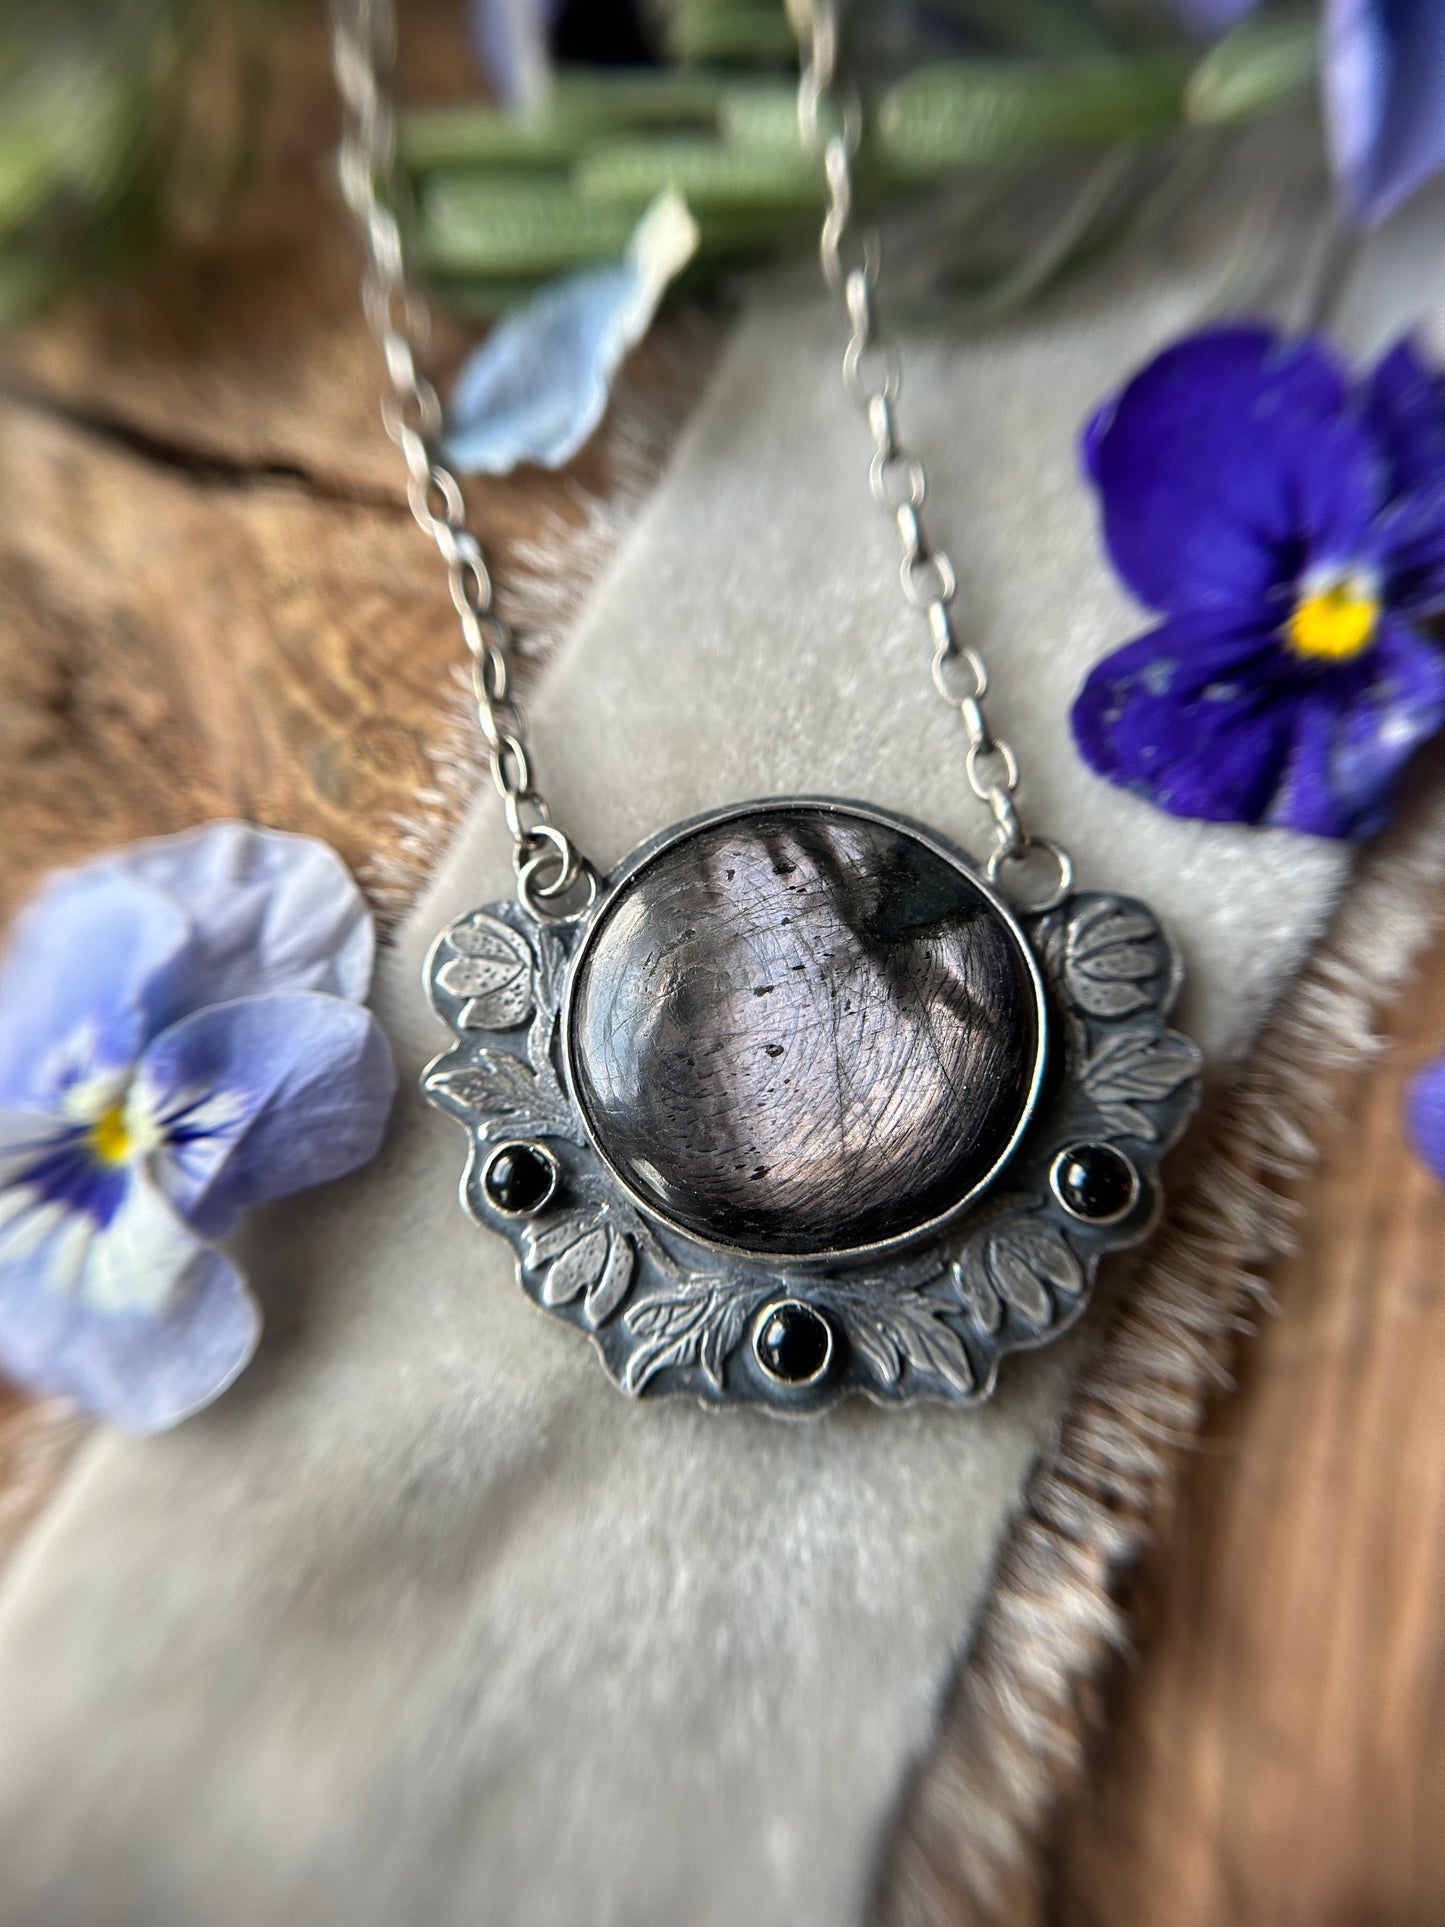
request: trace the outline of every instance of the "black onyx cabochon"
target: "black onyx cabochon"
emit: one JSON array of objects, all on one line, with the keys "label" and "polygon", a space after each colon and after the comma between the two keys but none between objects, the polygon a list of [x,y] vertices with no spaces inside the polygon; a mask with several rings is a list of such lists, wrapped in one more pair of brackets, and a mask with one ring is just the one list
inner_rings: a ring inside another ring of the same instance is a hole
[{"label": "black onyx cabochon", "polygon": [[525,1144],[505,1145],[493,1155],[484,1173],[483,1187],[488,1200],[498,1209],[512,1215],[525,1215],[538,1211],[551,1199],[557,1180],[556,1167],[549,1155],[539,1148]]},{"label": "black onyx cabochon", "polygon": [[825,1317],[810,1305],[799,1301],[785,1301],[769,1308],[762,1314],[754,1342],[758,1361],[770,1376],[784,1384],[803,1385],[817,1378],[828,1363],[832,1352],[832,1334]]},{"label": "black onyx cabochon", "polygon": [[776,1255],[809,1255],[888,1243],[939,1218],[988,1176],[1013,1139],[1030,1102],[1041,1046],[1034,978],[1017,935],[968,873],[916,836],[864,816],[804,804],[770,807],[705,825],[662,848],[623,884],[588,938],[574,984],[569,1036],[572,1082],[596,1145],[642,1202],[704,1240]]},{"label": "black onyx cabochon", "polygon": [[1074,1145],[1059,1155],[1054,1168],[1053,1183],[1062,1204],[1075,1216],[1086,1221],[1107,1222],[1128,1212],[1138,1194],[1139,1179],[1130,1159],[1106,1142]]}]

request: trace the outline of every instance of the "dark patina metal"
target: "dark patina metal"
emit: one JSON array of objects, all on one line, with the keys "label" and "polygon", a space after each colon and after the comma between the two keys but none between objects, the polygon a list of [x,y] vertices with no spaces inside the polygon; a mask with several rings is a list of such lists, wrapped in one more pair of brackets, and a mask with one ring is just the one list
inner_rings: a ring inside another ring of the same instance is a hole
[{"label": "dark patina metal", "polygon": [[[1178,958],[1146,905],[1107,893],[1067,891],[1035,910],[1007,908],[965,857],[928,831],[870,807],[807,798],[737,807],[664,833],[597,886],[596,906],[578,920],[547,921],[516,902],[495,902],[457,919],[438,937],[427,966],[430,996],[456,1041],[424,1074],[427,1096],[466,1127],[471,1147],[462,1196],[474,1216],[512,1242],[522,1286],[542,1308],[588,1332],[617,1384],[631,1394],[671,1391],[791,1413],[815,1412],[849,1389],[881,1401],[986,1399],[1003,1355],[1047,1343],[1082,1314],[1100,1258],[1145,1236],[1159,1205],[1157,1165],[1194,1106],[1199,1054],[1167,1021],[1179,982]],[[557,1187],[538,1205],[545,1161],[556,1164]]]}]

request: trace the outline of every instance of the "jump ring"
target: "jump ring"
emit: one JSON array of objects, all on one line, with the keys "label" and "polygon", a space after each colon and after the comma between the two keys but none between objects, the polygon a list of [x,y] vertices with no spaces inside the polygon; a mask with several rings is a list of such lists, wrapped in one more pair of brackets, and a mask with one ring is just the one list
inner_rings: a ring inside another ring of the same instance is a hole
[{"label": "jump ring", "polygon": [[1005,864],[1024,860],[1031,849],[1042,849],[1056,864],[1058,873],[1054,888],[1037,899],[1019,899],[1023,907],[1035,914],[1052,910],[1068,896],[1073,886],[1073,860],[1061,846],[1048,837],[1037,835],[1027,838],[1021,850],[1001,846],[992,852],[986,864],[986,874],[990,883],[998,884],[1001,871]]}]

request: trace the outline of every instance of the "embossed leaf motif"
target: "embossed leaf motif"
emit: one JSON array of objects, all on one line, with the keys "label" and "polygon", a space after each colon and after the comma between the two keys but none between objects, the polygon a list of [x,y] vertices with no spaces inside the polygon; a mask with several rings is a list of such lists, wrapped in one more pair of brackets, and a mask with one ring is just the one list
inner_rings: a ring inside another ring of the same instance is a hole
[{"label": "embossed leaf motif", "polygon": [[1095,1016],[1118,1017],[1139,1010],[1155,1001],[1148,984],[1161,972],[1160,956],[1154,947],[1159,934],[1154,918],[1138,910],[1106,899],[1088,906],[1069,924],[1064,946],[1063,971],[1066,992],[1081,1009]]},{"label": "embossed leaf motif", "polygon": [[523,1023],[533,1007],[532,954],[524,938],[498,919],[479,911],[451,928],[446,941],[459,954],[443,964],[436,974],[438,985],[452,996],[467,999],[456,1020],[462,1029],[508,1029]]},{"label": "embossed leaf motif", "polygon": [[981,1330],[990,1335],[999,1330],[1008,1306],[1029,1323],[1043,1330],[1054,1322],[1054,1290],[1074,1298],[1084,1287],[1083,1266],[1060,1232],[1045,1224],[1014,1221],[974,1240],[955,1262],[954,1275],[961,1298]]},{"label": "embossed leaf motif", "polygon": [[653,1376],[664,1369],[699,1364],[714,1390],[722,1392],[725,1360],[743,1332],[749,1309],[749,1297],[722,1282],[709,1287],[704,1280],[691,1280],[685,1288],[638,1301],[625,1313],[624,1324],[639,1342],[627,1362],[622,1382],[624,1391],[639,1394]]},{"label": "embossed leaf motif", "polygon": [[853,1349],[884,1385],[897,1385],[905,1366],[919,1374],[940,1380],[957,1393],[966,1395],[975,1388],[975,1377],[960,1336],[947,1321],[948,1304],[917,1289],[908,1289],[878,1296],[872,1304],[860,1296],[849,1301],[848,1330]]},{"label": "embossed leaf motif", "polygon": [[524,1260],[529,1269],[543,1268],[542,1302],[550,1307],[573,1303],[581,1296],[585,1320],[595,1328],[615,1314],[625,1295],[633,1273],[635,1254],[630,1238],[607,1220],[601,1208],[564,1212],[540,1227],[529,1227],[524,1240]]},{"label": "embossed leaf motif", "polygon": [[483,1048],[466,1066],[433,1071],[426,1084],[427,1095],[440,1099],[475,1122],[482,1138],[494,1138],[500,1135],[574,1137],[577,1126],[560,1088],[550,1076],[540,1076],[521,1058],[501,1049]]},{"label": "embossed leaf motif", "polygon": [[1114,1134],[1154,1142],[1160,1133],[1152,1117],[1139,1106],[1161,1102],[1196,1073],[1198,1054],[1186,1038],[1173,1031],[1128,1031],[1105,1041],[1083,1067],[1080,1079],[1088,1096],[1098,1107],[1106,1129]]}]

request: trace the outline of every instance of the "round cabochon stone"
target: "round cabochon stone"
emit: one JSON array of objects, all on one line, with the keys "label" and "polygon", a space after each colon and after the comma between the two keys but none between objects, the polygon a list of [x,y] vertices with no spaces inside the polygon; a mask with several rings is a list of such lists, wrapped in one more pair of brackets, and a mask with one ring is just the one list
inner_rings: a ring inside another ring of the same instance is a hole
[{"label": "round cabochon stone", "polygon": [[704,1241],[769,1256],[823,1256],[898,1242],[948,1213],[988,1179],[1010,1148],[1033,1101],[1043,1043],[1037,978],[1017,931],[967,869],[905,826],[837,805],[761,805],[684,831],[627,875],[586,937],[572,982],[567,1041],[572,1082],[594,1144],[630,1190],[656,1215]]}]

